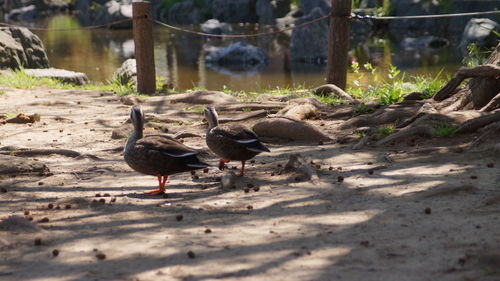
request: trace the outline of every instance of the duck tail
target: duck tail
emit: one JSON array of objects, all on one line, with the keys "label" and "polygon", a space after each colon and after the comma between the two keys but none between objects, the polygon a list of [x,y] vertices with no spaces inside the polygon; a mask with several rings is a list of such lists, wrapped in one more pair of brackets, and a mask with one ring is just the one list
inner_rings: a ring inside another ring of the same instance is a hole
[{"label": "duck tail", "polygon": [[246,149],[250,151],[258,153],[265,152],[270,152],[270,150],[259,142],[260,141],[254,141],[256,142],[248,143]]}]

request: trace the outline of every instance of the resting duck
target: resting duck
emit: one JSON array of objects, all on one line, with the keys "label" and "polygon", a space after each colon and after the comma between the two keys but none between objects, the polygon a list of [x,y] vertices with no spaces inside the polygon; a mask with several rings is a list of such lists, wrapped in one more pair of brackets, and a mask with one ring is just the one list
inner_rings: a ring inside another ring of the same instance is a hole
[{"label": "resting duck", "polygon": [[127,141],[124,150],[124,158],[127,164],[134,170],[141,173],[158,177],[159,188],[143,192],[148,195],[162,195],[165,191],[165,186],[169,175],[208,167],[211,166],[199,160],[197,156],[198,152],[194,149],[187,146],[181,143],[175,139],[166,135],[158,134],[143,136],[144,116],[142,109],[138,106],[132,106],[130,117],[134,127],[134,131]]},{"label": "resting duck", "polygon": [[237,160],[242,162],[240,173],[236,176],[243,176],[244,174],[245,161],[250,159],[262,152],[270,152],[270,150],[260,143],[257,135],[252,131],[242,125],[236,124],[230,124],[218,125],[218,115],[214,107],[209,106],[204,109],[204,114],[209,124],[206,134],[206,142],[209,148],[216,154],[221,157],[219,164],[219,169],[224,169],[224,164],[232,160]]}]

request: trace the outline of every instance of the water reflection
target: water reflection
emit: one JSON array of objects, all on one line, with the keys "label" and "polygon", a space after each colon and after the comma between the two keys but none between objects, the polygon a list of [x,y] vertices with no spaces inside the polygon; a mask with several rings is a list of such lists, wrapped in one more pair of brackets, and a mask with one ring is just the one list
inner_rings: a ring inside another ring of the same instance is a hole
[{"label": "water reflection", "polygon": [[[209,39],[184,33],[172,32],[162,27],[156,27],[154,31],[155,42],[154,47],[157,75],[181,89],[197,87],[219,90],[225,87],[233,90],[262,91],[268,89],[302,86],[307,87],[315,87],[325,82],[325,66],[290,61],[289,46],[289,36],[282,34],[248,39],[244,42],[263,48],[270,58],[269,63],[262,71],[247,72],[231,71],[205,65],[204,58],[211,49],[227,46],[241,40],[231,39]],[[37,31],[47,50],[51,66],[86,73],[92,81],[101,82],[109,81],[115,71],[124,60],[133,56],[132,30],[118,30],[98,29],[96,30],[59,31]],[[458,68],[459,58],[450,46],[437,50],[405,50],[400,44],[385,37],[369,38],[364,43],[354,42],[351,46],[356,46],[349,54],[361,64],[368,62],[380,69],[385,69],[388,65],[393,64],[411,74],[432,76],[444,69],[443,73],[452,73]],[[50,28],[79,27],[77,19],[70,16],[56,16],[37,23]],[[234,25],[234,33],[250,33],[269,30],[269,26],[255,25]],[[360,74],[348,73],[348,85],[354,80],[360,80]],[[369,83],[369,75],[363,74],[361,78]]]}]

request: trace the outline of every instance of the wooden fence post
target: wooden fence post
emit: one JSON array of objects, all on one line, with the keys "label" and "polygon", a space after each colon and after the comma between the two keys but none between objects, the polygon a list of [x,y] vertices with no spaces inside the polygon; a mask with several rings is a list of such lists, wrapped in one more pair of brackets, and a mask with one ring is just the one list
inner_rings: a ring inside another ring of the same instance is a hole
[{"label": "wooden fence post", "polygon": [[133,35],[135,47],[135,55],[137,66],[137,89],[140,94],[153,94],[156,89],[156,80],[154,54],[154,46],[151,17],[151,6],[150,2],[132,2],[133,14]]},{"label": "wooden fence post", "polygon": [[330,27],[328,51],[327,74],[327,83],[334,84],[344,90],[346,86],[348,61],[349,39],[350,24],[351,6],[352,5],[351,0],[332,0],[332,14],[330,22]]}]

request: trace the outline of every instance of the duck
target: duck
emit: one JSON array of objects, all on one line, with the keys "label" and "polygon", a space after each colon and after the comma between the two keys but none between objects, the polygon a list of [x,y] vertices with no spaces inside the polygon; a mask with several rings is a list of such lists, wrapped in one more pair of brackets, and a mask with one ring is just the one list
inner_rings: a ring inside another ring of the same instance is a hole
[{"label": "duck", "polygon": [[161,195],[165,193],[167,180],[170,175],[210,167],[210,165],[202,161],[198,157],[200,152],[193,148],[187,146],[175,139],[164,134],[157,134],[143,135],[144,123],[144,114],[141,106],[132,106],[130,116],[134,129],[127,141],[124,148],[124,159],[128,166],[139,173],[156,176],[158,180],[158,189],[148,190],[143,192],[147,195]]},{"label": "duck", "polygon": [[204,109],[204,116],[208,123],[208,127],[206,133],[206,143],[210,150],[220,157],[219,166],[220,171],[224,169],[225,164],[233,160],[241,161],[242,163],[240,171],[236,176],[244,176],[245,162],[260,153],[265,152],[270,152],[270,150],[262,144],[256,134],[245,126],[240,124],[225,124],[219,125],[218,116],[214,106],[206,106]]}]

